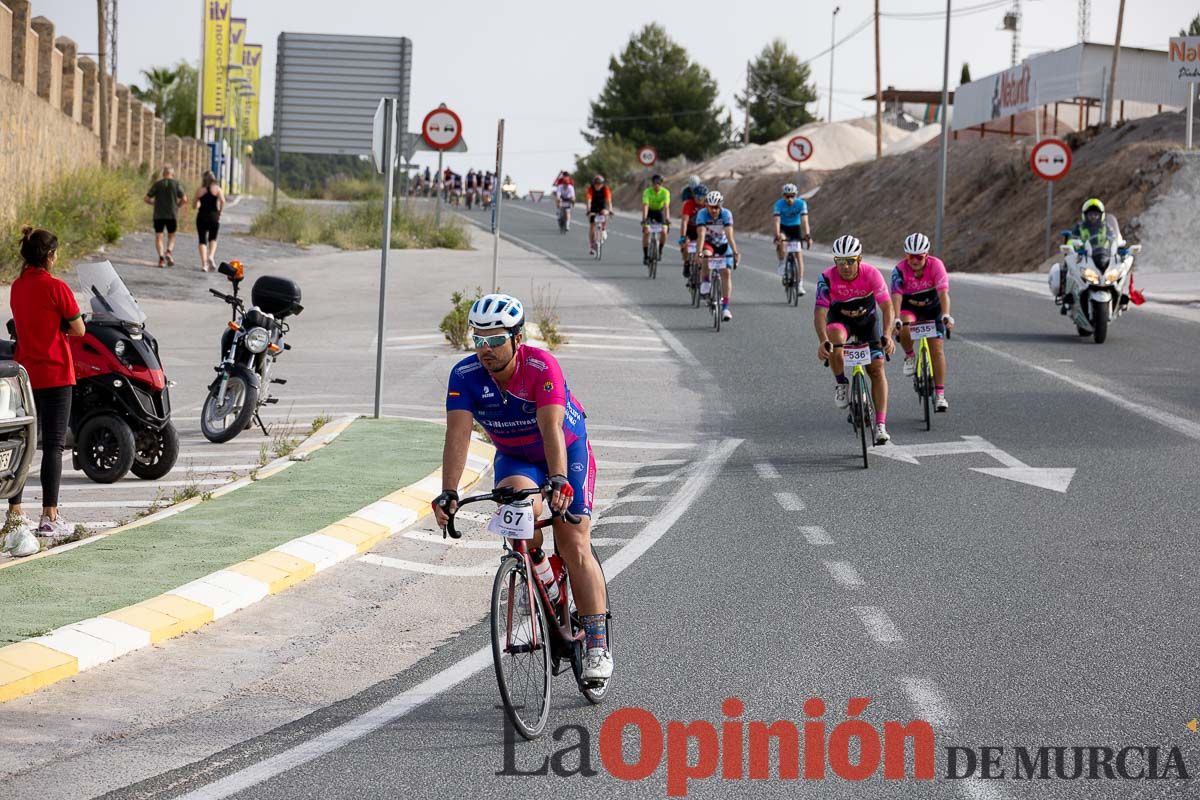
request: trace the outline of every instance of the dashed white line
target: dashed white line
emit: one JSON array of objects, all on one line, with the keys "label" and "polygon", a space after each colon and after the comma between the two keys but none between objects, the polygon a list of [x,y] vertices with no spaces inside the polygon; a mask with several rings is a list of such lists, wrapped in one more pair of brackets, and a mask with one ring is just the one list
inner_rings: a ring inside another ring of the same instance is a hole
[{"label": "dashed white line", "polygon": [[774,495],[777,501],[784,510],[789,511],[804,511],[805,505],[798,495],[792,492],[776,492]]},{"label": "dashed white line", "polygon": [[911,677],[903,677],[899,679],[910,701],[917,711],[921,719],[937,727],[953,725],[959,720],[957,716],[935,682],[927,678]]},{"label": "dashed white line", "polygon": [[819,526],[801,526],[800,531],[806,538],[808,544],[816,546],[832,545],[834,542],[825,529]]},{"label": "dashed white line", "polygon": [[614,515],[601,517],[594,523],[593,527],[598,527],[602,525],[644,523],[648,521],[648,517],[637,515]]},{"label": "dashed white line", "polygon": [[599,448],[638,449],[683,449],[696,447],[695,443],[687,442],[638,441],[612,440],[603,440],[597,439],[590,442],[593,446]]},{"label": "dashed white line", "polygon": [[893,622],[883,609],[875,606],[854,606],[851,610],[858,616],[871,638],[880,643],[896,643],[903,642],[903,638]]},{"label": "dashed white line", "polygon": [[824,565],[832,577],[838,584],[848,588],[860,588],[866,584],[856,569],[851,563],[843,561],[823,561]]},{"label": "dashed white line", "polygon": [[757,472],[760,478],[765,481],[777,481],[781,479],[781,476],[777,469],[770,462],[759,462],[754,465]]}]

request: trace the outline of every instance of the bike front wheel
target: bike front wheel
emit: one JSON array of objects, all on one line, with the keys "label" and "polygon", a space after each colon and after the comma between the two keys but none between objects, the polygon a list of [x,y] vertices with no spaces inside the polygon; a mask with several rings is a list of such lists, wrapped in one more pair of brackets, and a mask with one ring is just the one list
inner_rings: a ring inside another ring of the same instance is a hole
[{"label": "bike front wheel", "polygon": [[[491,636],[494,667],[503,706],[514,727],[524,739],[533,740],[541,736],[548,720],[552,677],[552,659],[546,613],[536,586],[531,586],[524,559],[515,554],[504,559],[495,576],[491,599]],[[532,604],[528,601],[531,587],[533,596]]]},{"label": "bike front wheel", "polygon": [[[852,399],[852,415],[859,435],[864,469],[869,468],[868,451],[874,440],[873,411],[865,377],[860,373],[854,376],[851,389]],[[867,443],[870,437],[870,445]]]}]

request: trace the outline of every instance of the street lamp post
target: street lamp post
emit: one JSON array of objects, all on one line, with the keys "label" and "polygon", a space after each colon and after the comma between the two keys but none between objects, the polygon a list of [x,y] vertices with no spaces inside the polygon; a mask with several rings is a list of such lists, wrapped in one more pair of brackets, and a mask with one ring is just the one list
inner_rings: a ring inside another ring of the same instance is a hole
[{"label": "street lamp post", "polygon": [[832,13],[831,37],[830,60],[829,95],[829,109],[827,122],[832,122],[833,104],[833,83],[836,29],[836,16],[840,10],[840,6],[835,6]]},{"label": "street lamp post", "polygon": [[947,0],[946,8],[943,83],[941,102],[941,121],[939,171],[937,189],[937,210],[935,236],[935,251],[941,254],[943,243],[945,197],[946,188],[948,137],[947,133],[949,60],[951,5],[951,0]]}]

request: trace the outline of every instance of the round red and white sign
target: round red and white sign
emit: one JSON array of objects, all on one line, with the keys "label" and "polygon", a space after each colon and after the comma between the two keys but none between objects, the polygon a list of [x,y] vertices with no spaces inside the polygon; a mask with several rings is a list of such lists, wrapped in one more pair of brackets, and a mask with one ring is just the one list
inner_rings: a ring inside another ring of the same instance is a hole
[{"label": "round red and white sign", "polygon": [[1030,160],[1031,167],[1036,175],[1045,180],[1056,181],[1066,176],[1072,164],[1072,155],[1070,147],[1061,139],[1053,138],[1048,138],[1040,141],[1036,144],[1031,153]]},{"label": "round red and white sign", "polygon": [[422,136],[427,145],[434,150],[448,150],[458,143],[462,136],[462,125],[459,116],[454,112],[443,105],[427,114],[422,122]]},{"label": "round red and white sign", "polygon": [[789,140],[787,147],[789,157],[798,162],[803,162],[809,159],[813,153],[813,144],[806,136],[796,136]]},{"label": "round red and white sign", "polygon": [[648,167],[653,166],[657,161],[658,156],[656,150],[651,146],[647,145],[640,148],[637,155],[639,161],[643,166]]}]

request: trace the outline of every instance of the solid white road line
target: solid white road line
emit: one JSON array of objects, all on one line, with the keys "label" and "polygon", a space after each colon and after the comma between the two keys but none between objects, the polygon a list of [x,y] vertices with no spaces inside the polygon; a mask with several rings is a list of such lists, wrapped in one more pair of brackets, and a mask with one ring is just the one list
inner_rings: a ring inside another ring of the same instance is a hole
[{"label": "solid white road line", "polygon": [[[492,665],[492,653],[489,645],[369,711],[325,733],[182,796],[179,800],[221,800],[341,748],[393,722]],[[603,563],[607,580],[612,581],[667,533],[694,502],[703,495],[742,440],[727,439],[710,449],[702,460],[696,463],[680,491],[661,510],[658,515],[617,553]]]},{"label": "solid white road line", "polygon": [[859,588],[865,585],[865,583],[854,566],[851,563],[843,561],[823,561],[824,565],[831,575],[835,582],[842,586],[849,588]]},{"label": "solid white road line", "polygon": [[805,537],[808,543],[815,546],[832,545],[834,542],[825,529],[819,526],[801,526],[800,531]]},{"label": "solid white road line", "polygon": [[792,492],[776,492],[774,495],[777,501],[784,510],[789,511],[804,511],[805,505],[798,495]]},{"label": "solid white road line", "polygon": [[683,449],[696,447],[696,443],[684,442],[627,441],[619,440],[590,439],[590,443],[595,447],[602,448],[631,449],[645,449],[649,450],[664,449]]},{"label": "solid white road line", "polygon": [[657,344],[661,344],[661,340],[656,336],[634,336],[622,334],[571,333],[566,333],[571,340],[578,339],[591,339],[614,340],[622,342],[643,342]]},{"label": "solid white road line", "polygon": [[400,570],[444,576],[461,577],[476,577],[494,574],[496,570],[496,565],[494,561],[489,561],[485,564],[468,567],[461,567],[437,565],[411,561],[373,554],[360,556],[359,561]]},{"label": "solid white road line", "polygon": [[759,462],[754,465],[757,472],[760,478],[765,481],[777,481],[781,479],[781,475],[771,462]]},{"label": "solid white road line", "polygon": [[863,624],[871,638],[880,643],[897,643],[902,642],[903,638],[890,618],[881,608],[874,606],[855,606],[851,608]]},{"label": "solid white road line", "polygon": [[1164,411],[1149,403],[1144,404],[1129,400],[1101,387],[1065,375],[1060,372],[1025,360],[1002,350],[968,339],[962,339],[966,344],[1055,378],[1076,388],[1102,398],[1125,410],[1161,425],[1194,440],[1200,441],[1200,423]]}]

